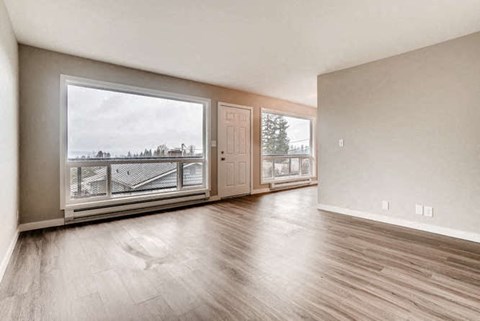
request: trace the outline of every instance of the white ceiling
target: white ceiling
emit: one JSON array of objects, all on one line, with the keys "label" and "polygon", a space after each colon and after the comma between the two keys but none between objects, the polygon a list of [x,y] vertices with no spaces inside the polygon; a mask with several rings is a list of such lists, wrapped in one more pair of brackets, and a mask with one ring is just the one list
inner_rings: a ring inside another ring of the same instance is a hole
[{"label": "white ceiling", "polygon": [[272,96],[316,107],[316,75],[322,74],[401,53],[471,33],[480,31],[480,0],[253,0],[5,0],[19,42],[43,48],[122,65]]}]

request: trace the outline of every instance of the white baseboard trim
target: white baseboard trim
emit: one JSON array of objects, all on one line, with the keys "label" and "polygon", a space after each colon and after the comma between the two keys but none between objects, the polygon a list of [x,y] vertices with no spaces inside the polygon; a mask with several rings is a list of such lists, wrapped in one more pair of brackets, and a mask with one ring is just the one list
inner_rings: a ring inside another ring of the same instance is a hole
[{"label": "white baseboard trim", "polygon": [[12,240],[11,241],[3,258],[0,264],[0,284],[6,271],[11,258],[13,253],[18,239],[19,233],[18,229],[17,229]]},{"label": "white baseboard trim", "polygon": [[266,193],[270,192],[271,191],[270,188],[263,188],[259,189],[254,189],[251,191],[251,195]]},{"label": "white baseboard trim", "polygon": [[215,202],[221,200],[221,197],[218,195],[213,195],[215,196],[210,196],[207,202]]},{"label": "white baseboard trim", "polygon": [[65,225],[65,220],[64,218],[60,218],[58,219],[46,220],[42,221],[20,224],[18,228],[19,232],[23,232],[28,231],[40,229]]},{"label": "white baseboard trim", "polygon": [[423,223],[415,222],[396,217],[392,217],[360,211],[323,204],[318,204],[317,208],[320,210],[357,217],[380,222],[414,229],[433,233],[456,238],[480,243],[480,233],[469,232],[455,229],[437,226]]}]

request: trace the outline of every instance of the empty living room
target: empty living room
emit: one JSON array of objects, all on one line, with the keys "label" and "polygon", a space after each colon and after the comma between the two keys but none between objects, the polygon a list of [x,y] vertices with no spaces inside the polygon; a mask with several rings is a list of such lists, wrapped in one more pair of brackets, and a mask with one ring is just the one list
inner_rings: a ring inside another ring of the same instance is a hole
[{"label": "empty living room", "polygon": [[0,0],[0,321],[150,321],[255,321],[337,320],[384,321],[480,321],[480,0],[259,0],[255,1],[211,0]]}]

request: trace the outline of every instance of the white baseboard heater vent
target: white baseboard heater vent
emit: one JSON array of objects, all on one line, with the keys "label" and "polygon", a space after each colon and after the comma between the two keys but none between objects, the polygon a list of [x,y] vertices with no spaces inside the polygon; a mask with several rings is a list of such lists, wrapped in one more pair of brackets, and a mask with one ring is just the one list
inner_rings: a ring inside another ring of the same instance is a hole
[{"label": "white baseboard heater vent", "polygon": [[274,182],[270,183],[270,189],[273,190],[280,190],[284,189],[297,187],[306,186],[311,184],[311,179],[305,179],[303,180],[288,181],[282,182]]},{"label": "white baseboard heater vent", "polygon": [[193,205],[209,199],[209,194],[204,192],[202,193],[179,197],[175,197],[159,200],[130,203],[94,207],[70,209],[65,209],[65,224],[111,218],[136,214],[152,212],[162,210],[183,206]]}]

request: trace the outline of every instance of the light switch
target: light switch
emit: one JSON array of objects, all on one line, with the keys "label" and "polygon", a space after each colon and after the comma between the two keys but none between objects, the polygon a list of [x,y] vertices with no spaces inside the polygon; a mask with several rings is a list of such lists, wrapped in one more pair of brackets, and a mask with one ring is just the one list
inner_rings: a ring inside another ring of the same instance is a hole
[{"label": "light switch", "polygon": [[339,147],[344,147],[344,140],[343,139],[339,139],[338,143],[339,145]]},{"label": "light switch", "polygon": [[385,210],[389,210],[389,202],[385,200],[383,201],[382,202],[382,209]]},{"label": "light switch", "polygon": [[415,213],[418,215],[423,215],[423,205],[417,204],[416,203],[415,209]]},{"label": "light switch", "polygon": [[433,217],[433,207],[427,206],[425,206],[424,209],[424,216],[431,217]]}]

